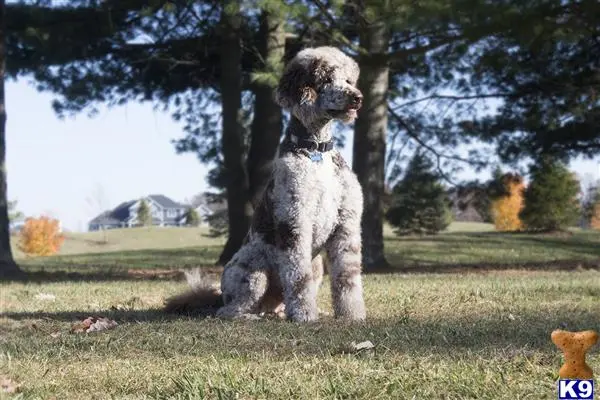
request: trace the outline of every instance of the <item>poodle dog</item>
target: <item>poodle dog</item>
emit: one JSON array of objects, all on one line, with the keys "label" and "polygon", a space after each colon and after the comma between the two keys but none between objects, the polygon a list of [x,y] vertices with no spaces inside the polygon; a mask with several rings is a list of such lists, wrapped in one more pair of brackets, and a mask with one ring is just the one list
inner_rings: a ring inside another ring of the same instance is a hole
[{"label": "poodle dog", "polygon": [[353,122],[362,103],[362,94],[356,87],[360,69],[355,61],[335,47],[318,47],[303,49],[287,64],[275,93],[275,101],[290,113],[290,119],[277,158],[273,161],[271,178],[255,211],[250,229],[244,244],[226,265],[221,278],[221,293],[223,305],[216,312],[216,316],[233,318],[281,309],[283,301],[287,318],[297,322],[313,321],[318,318],[317,295],[323,272],[323,261],[319,253],[326,251],[328,257],[334,317],[347,320],[365,320],[366,313],[363,297],[361,271],[362,267],[361,220],[363,208],[363,196],[359,182],[338,151],[333,148],[332,127],[335,119],[347,123]]}]

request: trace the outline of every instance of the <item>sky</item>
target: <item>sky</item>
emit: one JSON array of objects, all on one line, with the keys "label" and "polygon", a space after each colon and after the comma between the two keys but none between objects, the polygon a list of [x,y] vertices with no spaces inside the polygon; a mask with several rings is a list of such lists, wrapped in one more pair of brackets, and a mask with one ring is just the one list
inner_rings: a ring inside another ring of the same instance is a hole
[{"label": "sky", "polygon": [[[90,119],[84,114],[60,120],[51,108],[52,94],[37,92],[26,79],[6,82],[7,136],[7,172],[9,200],[17,200],[17,209],[27,216],[49,215],[60,220],[63,229],[73,231],[86,231],[88,221],[106,209],[112,208],[124,201],[136,199],[149,194],[162,194],[181,202],[209,188],[205,179],[208,168],[200,163],[194,154],[176,154],[171,140],[183,137],[181,126],[174,122],[169,114],[154,110],[151,104],[132,103],[116,108],[100,108],[100,114]],[[600,178],[599,160],[586,161],[576,160],[570,167],[579,174]],[[342,155],[351,164],[352,134],[350,129]],[[467,170],[458,177],[463,179],[486,178]]]}]

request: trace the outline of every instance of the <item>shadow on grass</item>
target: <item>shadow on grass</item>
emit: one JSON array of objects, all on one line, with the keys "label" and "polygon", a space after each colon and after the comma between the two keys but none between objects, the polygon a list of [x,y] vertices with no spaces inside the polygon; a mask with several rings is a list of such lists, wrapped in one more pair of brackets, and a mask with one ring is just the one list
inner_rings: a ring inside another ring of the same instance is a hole
[{"label": "shadow on grass", "polygon": [[585,235],[579,235],[557,236],[540,234],[518,233],[509,234],[500,232],[491,232],[461,233],[457,232],[432,236],[426,236],[386,237],[386,241],[395,242],[404,242],[408,244],[415,243],[439,243],[441,247],[451,247],[457,244],[469,243],[483,247],[488,247],[499,246],[503,247],[516,245],[523,246],[536,246],[562,250],[588,253],[594,255],[600,256],[600,243],[597,236]]},{"label": "shadow on grass", "polygon": [[[64,266],[51,266],[46,269],[38,266],[25,266],[25,276],[12,278],[3,276],[2,282],[19,282],[34,283],[57,282],[98,282],[148,280],[184,280],[184,270],[188,269],[199,268],[209,275],[220,275],[223,267],[212,265],[202,265],[190,263],[173,268],[152,268],[148,269],[108,266],[101,264],[68,264]],[[483,273],[509,271],[521,271],[538,272],[596,270],[600,272],[600,258],[596,260],[558,260],[538,262],[482,263],[457,263],[447,264],[435,262],[411,261],[411,265],[395,266],[388,268],[377,268],[363,271],[365,275],[412,274],[450,274]]]},{"label": "shadow on grass", "polygon": [[104,265],[95,265],[91,266],[87,264],[78,265],[74,264],[60,270],[55,268],[49,269],[35,270],[35,268],[26,268],[23,276],[13,277],[3,277],[2,282],[44,283],[51,282],[109,282],[147,280],[184,280],[184,269],[188,269],[199,268],[209,275],[220,275],[222,268],[211,265],[202,265],[192,264],[176,269],[128,269],[103,266]]},{"label": "shadow on grass", "polygon": [[370,269],[364,272],[366,274],[395,274],[399,273],[406,274],[414,273],[421,274],[433,273],[437,274],[476,273],[480,273],[508,271],[527,271],[534,272],[549,271],[547,272],[558,271],[600,270],[600,258],[596,260],[582,260],[578,259],[568,260],[557,260],[533,262],[528,261],[524,262],[493,263],[487,262],[463,263],[455,263],[449,264],[441,262],[429,261],[425,264],[421,261],[411,261],[411,265],[404,265],[400,267]]},{"label": "shadow on grass", "polygon": [[205,246],[195,248],[149,249],[118,251],[96,252],[68,255],[58,255],[47,257],[37,258],[21,261],[22,264],[34,266],[45,266],[52,267],[75,266],[79,267],[100,265],[132,268],[137,267],[147,268],[158,267],[183,267],[189,264],[210,264],[215,262],[223,246]]},{"label": "shadow on grass", "polygon": [[[158,351],[180,354],[196,353],[200,355],[223,353],[240,357],[266,354],[271,358],[288,358],[292,355],[329,356],[349,352],[348,345],[353,341],[371,340],[375,345],[375,352],[415,355],[432,354],[452,354],[457,351],[471,351],[486,354],[514,356],[514,351],[521,355],[524,351],[551,350],[559,354],[550,340],[550,334],[555,328],[576,331],[591,329],[600,330],[600,315],[591,311],[577,311],[558,308],[541,313],[528,310],[515,310],[513,318],[496,313],[454,316],[440,319],[415,319],[398,316],[388,319],[369,320],[363,324],[346,324],[327,318],[316,323],[298,324],[275,320],[245,321],[226,321],[211,319],[191,319],[187,316],[167,315],[157,310],[125,311],[104,310],[93,314],[108,317],[118,322],[121,346]],[[16,320],[39,319],[72,322],[80,320],[91,314],[86,312],[27,313],[5,313],[4,317]],[[164,339],[153,339],[145,333],[161,331],[161,337],[172,335],[179,338],[165,344]],[[194,342],[193,350],[187,340],[191,334]],[[99,334],[89,335],[88,340],[97,340]],[[156,324],[150,328],[146,323]],[[16,332],[14,340],[19,340]]]}]

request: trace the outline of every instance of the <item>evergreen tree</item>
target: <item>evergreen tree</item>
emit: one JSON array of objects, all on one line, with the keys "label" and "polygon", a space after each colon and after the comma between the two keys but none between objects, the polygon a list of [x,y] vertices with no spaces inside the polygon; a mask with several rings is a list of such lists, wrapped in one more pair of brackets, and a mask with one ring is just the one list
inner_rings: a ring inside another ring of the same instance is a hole
[{"label": "evergreen tree", "polygon": [[150,208],[147,201],[145,199],[141,199],[137,212],[137,217],[138,223],[142,226],[151,226],[152,224],[152,217]]},{"label": "evergreen tree", "polygon": [[193,207],[189,207],[186,212],[185,217],[185,224],[188,226],[192,226],[196,227],[199,226],[200,222],[200,218],[197,211]]},{"label": "evergreen tree", "polygon": [[[498,112],[486,116],[478,115],[467,123],[468,118],[461,124],[467,133],[487,142],[495,144],[498,155],[506,162],[518,162],[521,157],[551,154],[562,159],[579,156],[594,157],[600,149],[600,131],[598,125],[600,118],[600,103],[597,96],[597,88],[600,83],[598,64],[600,25],[600,1],[547,0],[538,2],[516,1],[489,2],[490,10],[497,9],[496,16],[488,14],[492,21],[496,18],[501,23],[498,33],[483,40],[463,62],[469,65],[470,72],[461,89],[461,93],[490,98],[495,97],[499,104]],[[513,10],[509,13],[502,13],[506,6]]]},{"label": "evergreen tree", "polygon": [[[32,75],[39,89],[56,93],[55,110],[61,115],[94,110],[99,102],[112,105],[135,101],[151,101],[172,110],[175,118],[184,122],[186,137],[176,148],[196,152],[201,160],[223,168],[226,192],[250,192],[239,196],[229,193],[233,218],[229,217],[230,240],[219,260],[226,261],[241,243],[254,202],[268,175],[268,162],[274,153],[281,116],[267,96],[281,63],[302,47],[326,44],[337,46],[357,56],[362,71],[359,85],[365,100],[355,127],[353,168],[365,192],[365,210],[362,221],[364,268],[385,266],[382,227],[386,148],[395,153],[394,142],[421,147],[436,158],[436,168],[450,169],[457,161],[479,166],[490,160],[473,151],[464,159],[455,149],[474,137],[492,145],[505,161],[517,161],[522,154],[554,153],[560,156],[593,155],[600,149],[599,108],[595,89],[598,85],[597,63],[600,5],[597,1],[477,2],[466,0],[408,2],[404,0],[347,2],[333,0],[278,2],[271,0],[243,1],[241,10],[224,9],[224,5],[236,6],[240,2],[150,2],[135,0],[113,0],[86,2],[74,0],[63,2],[14,2],[8,5],[10,76]],[[220,113],[211,107],[222,103],[223,114],[232,116],[240,89],[254,115],[249,154],[242,153],[247,146],[237,115],[221,126]],[[223,33],[221,16],[243,13],[241,23],[234,18],[235,35],[242,46],[233,46],[233,33]],[[494,99],[500,112],[481,113],[486,99]],[[141,35],[149,40],[134,40]]]},{"label": "evergreen tree", "polygon": [[8,211],[9,221],[12,222],[18,221],[23,219],[24,218],[24,214],[20,211],[16,209],[17,205],[17,200],[12,200],[14,201],[8,201]]},{"label": "evergreen tree", "polygon": [[527,229],[533,231],[553,231],[567,228],[577,222],[580,215],[580,207],[578,196],[580,189],[579,183],[575,176],[562,162],[550,157],[542,157],[536,164],[532,165],[530,172],[531,181],[524,193],[524,207],[519,216]]},{"label": "evergreen tree", "polygon": [[425,155],[418,151],[409,163],[405,176],[393,189],[392,198],[392,204],[386,215],[387,220],[396,228],[396,233],[400,235],[407,234],[435,234],[447,228],[451,221],[451,214],[448,197],[446,191],[440,182],[439,176],[433,172],[433,163]]}]

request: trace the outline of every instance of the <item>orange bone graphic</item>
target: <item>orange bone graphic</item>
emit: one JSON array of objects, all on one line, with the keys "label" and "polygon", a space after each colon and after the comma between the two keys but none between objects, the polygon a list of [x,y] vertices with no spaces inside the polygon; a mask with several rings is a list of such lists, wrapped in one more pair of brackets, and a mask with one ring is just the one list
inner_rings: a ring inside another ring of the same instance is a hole
[{"label": "orange bone graphic", "polygon": [[551,338],[554,343],[564,353],[564,363],[558,372],[561,379],[593,379],[593,370],[586,364],[585,359],[586,352],[598,341],[598,333],[592,330],[577,332],[572,332],[561,330],[556,330],[551,333]]}]

